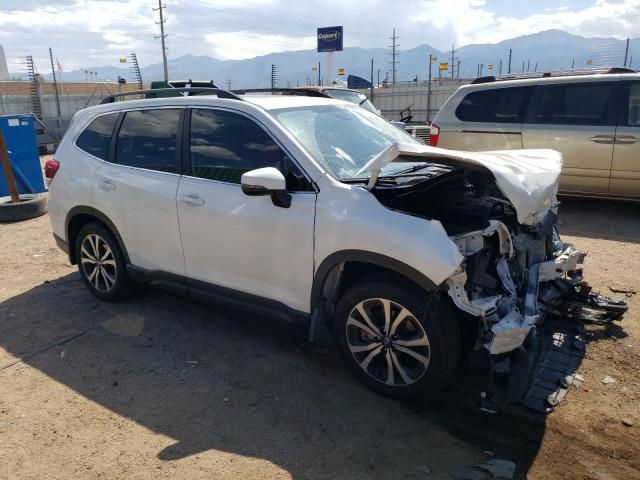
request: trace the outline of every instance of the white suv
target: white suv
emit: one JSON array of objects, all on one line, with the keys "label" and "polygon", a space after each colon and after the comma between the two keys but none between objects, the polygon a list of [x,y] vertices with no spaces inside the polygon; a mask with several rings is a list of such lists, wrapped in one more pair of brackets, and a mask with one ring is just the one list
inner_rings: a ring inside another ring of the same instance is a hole
[{"label": "white suv", "polygon": [[130,294],[135,284],[144,283],[180,291],[194,298],[209,299],[307,324],[311,341],[322,343],[334,338],[352,370],[370,387],[389,396],[406,397],[439,389],[448,380],[464,350],[502,358],[520,347],[544,316],[546,306],[582,278],[576,267],[584,255],[559,239],[555,227],[556,192],[561,166],[560,154],[549,150],[472,153],[456,152],[425,146],[374,113],[340,100],[294,96],[252,96],[242,98],[217,89],[207,95],[114,102],[78,111],[47,171],[51,178],[49,211],[56,240],[78,267],[87,289],[105,301],[119,300]]}]

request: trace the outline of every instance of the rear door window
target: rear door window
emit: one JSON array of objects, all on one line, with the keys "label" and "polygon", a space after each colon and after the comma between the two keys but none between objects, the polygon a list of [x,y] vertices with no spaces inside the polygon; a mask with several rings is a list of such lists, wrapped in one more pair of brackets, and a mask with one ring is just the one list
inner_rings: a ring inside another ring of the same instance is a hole
[{"label": "rear door window", "polygon": [[100,116],[92,121],[80,135],[76,141],[76,145],[84,151],[102,160],[106,160],[113,131],[120,113],[113,113]]},{"label": "rear door window", "polygon": [[174,173],[178,173],[177,140],[177,132],[181,109],[152,109],[126,112],[117,136],[115,160],[117,164],[152,170]]},{"label": "rear door window", "polygon": [[533,122],[539,124],[580,125],[605,126],[615,125],[616,107],[615,96],[616,86],[620,83],[606,82],[597,82],[589,83],[579,82],[581,83],[551,84],[539,86],[538,100],[533,117]]},{"label": "rear door window", "polygon": [[523,87],[499,88],[472,92],[466,95],[458,106],[455,113],[458,119],[462,121],[469,122],[504,123],[523,123],[523,118],[533,89],[530,85]]},{"label": "rear door window", "polygon": [[628,105],[626,109],[626,114],[624,120],[623,125],[627,126],[636,127],[640,127],[640,82],[629,82],[629,100]]}]

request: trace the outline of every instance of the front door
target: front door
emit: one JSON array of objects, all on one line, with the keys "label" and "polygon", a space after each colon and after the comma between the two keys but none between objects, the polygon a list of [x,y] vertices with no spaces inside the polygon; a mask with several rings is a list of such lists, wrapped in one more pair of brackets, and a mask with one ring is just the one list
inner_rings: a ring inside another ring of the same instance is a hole
[{"label": "front door", "polygon": [[[178,188],[178,215],[190,291],[242,297],[246,294],[282,304],[298,311],[308,313],[313,271],[313,243],[316,194],[311,183],[283,150],[263,128],[252,119],[239,113],[216,109],[191,109],[188,133],[188,166]],[[263,167],[274,167],[280,169],[287,179],[287,187],[292,197],[290,208],[275,206],[270,196],[247,196],[241,191],[240,178],[244,172]],[[252,302],[258,299],[247,297]]]},{"label": "front door", "polygon": [[581,82],[577,80],[570,83],[545,84],[539,85],[530,112],[523,128],[523,148],[550,148],[561,152],[563,156],[563,167],[560,183],[560,192],[608,193],[616,122],[616,95],[618,82]]},{"label": "front door", "polygon": [[616,133],[610,183],[610,193],[627,196],[640,196],[640,81],[622,81],[621,105],[619,111],[619,120]]}]

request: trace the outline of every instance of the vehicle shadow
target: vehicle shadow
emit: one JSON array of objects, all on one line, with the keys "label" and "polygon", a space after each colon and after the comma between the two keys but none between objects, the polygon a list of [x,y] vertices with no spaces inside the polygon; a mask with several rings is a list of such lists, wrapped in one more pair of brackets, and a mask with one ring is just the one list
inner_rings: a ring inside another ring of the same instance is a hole
[{"label": "vehicle shadow", "polygon": [[268,460],[286,470],[295,478],[413,478],[419,465],[429,465],[440,478],[452,467],[472,465],[485,458],[484,450],[517,463],[519,474],[526,474],[538,452],[545,430],[546,417],[515,406],[494,417],[479,414],[477,400],[486,383],[484,374],[459,370],[448,388],[437,400],[401,403],[376,395],[362,386],[351,376],[334,352],[314,347],[304,340],[304,333],[295,327],[264,318],[192,303],[157,290],[146,290],[127,302],[116,304],[102,303],[89,294],[75,272],[0,303],[0,345],[14,356],[22,356],[62,338],[84,332],[78,339],[25,359],[26,363],[98,404],[153,431],[175,439],[175,443],[153,454],[160,460],[169,462],[212,449]]},{"label": "vehicle shadow", "polygon": [[638,243],[640,242],[640,202],[560,196],[559,225],[561,234],[599,239]]}]

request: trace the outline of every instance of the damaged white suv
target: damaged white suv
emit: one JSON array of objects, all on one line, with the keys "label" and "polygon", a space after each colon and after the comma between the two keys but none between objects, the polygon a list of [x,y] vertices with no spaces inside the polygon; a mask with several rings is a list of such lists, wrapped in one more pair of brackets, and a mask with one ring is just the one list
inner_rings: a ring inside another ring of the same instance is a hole
[{"label": "damaged white suv", "polygon": [[477,153],[450,151],[423,145],[382,118],[355,105],[331,99],[294,96],[239,96],[213,89],[207,95],[113,102],[78,112],[47,171],[51,180],[49,209],[55,238],[78,269],[89,291],[108,302],[126,297],[138,282],[179,290],[196,299],[211,299],[306,324],[312,341],[324,344],[334,338],[350,367],[368,386],[384,394],[402,398],[439,390],[451,376],[464,350],[483,352],[495,360],[520,348],[554,299],[572,288],[582,277],[577,267],[585,255],[559,239],[556,229],[556,191],[561,168],[561,156],[552,150],[504,151]]}]

